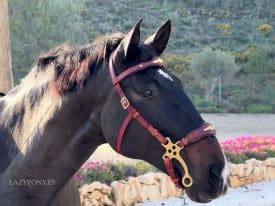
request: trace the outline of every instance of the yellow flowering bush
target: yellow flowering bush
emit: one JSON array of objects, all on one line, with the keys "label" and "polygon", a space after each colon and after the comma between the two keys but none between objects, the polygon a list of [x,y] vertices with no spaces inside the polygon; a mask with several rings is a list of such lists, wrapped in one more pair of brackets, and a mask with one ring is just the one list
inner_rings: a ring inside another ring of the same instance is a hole
[{"label": "yellow flowering bush", "polygon": [[217,27],[220,31],[222,34],[231,34],[232,32],[232,28],[230,24],[224,23],[222,24],[217,25]]},{"label": "yellow flowering bush", "polygon": [[262,23],[264,24],[259,25],[258,30],[264,34],[264,35],[268,35],[272,33],[273,28],[271,24],[266,23]]}]

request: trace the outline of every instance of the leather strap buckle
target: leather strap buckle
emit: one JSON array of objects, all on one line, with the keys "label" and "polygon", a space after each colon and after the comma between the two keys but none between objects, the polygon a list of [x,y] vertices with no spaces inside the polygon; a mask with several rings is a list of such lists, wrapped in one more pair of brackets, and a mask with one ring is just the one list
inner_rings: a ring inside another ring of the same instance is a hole
[{"label": "leather strap buckle", "polygon": [[124,109],[126,110],[129,106],[130,104],[128,99],[126,98],[128,97],[123,96],[120,101],[123,108]]}]

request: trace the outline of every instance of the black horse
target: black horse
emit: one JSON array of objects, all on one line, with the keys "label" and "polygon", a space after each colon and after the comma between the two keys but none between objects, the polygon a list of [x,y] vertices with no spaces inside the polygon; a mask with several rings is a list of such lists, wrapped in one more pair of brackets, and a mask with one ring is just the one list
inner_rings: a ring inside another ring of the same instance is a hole
[{"label": "black horse", "polygon": [[76,48],[65,46],[54,49],[40,57],[37,64],[30,73],[21,83],[5,96],[0,99],[0,135],[2,151],[6,151],[4,155],[0,157],[0,205],[10,206],[51,205],[79,205],[79,199],[75,188],[69,181],[75,173],[100,144],[108,142],[112,147],[128,157],[145,160],[172,176],[175,183],[181,187],[186,188],[187,195],[194,201],[203,202],[208,202],[224,194],[227,188],[227,167],[225,158],[221,148],[215,136],[215,129],[209,124],[205,123],[183,90],[179,79],[166,69],[159,58],[166,46],[171,32],[171,24],[169,20],[144,42],[140,42],[140,20],[127,35],[114,34],[98,40],[91,44]]}]

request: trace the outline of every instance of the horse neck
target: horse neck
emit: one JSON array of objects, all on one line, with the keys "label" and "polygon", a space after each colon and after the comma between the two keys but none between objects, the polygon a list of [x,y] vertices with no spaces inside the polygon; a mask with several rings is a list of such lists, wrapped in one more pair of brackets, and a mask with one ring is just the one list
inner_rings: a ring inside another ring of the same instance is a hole
[{"label": "horse neck", "polygon": [[[49,77],[53,75],[48,70],[48,75],[43,74],[37,75],[34,68],[24,80],[22,80],[21,84],[14,88],[4,97],[0,99],[0,143],[0,147],[1,151],[4,151],[5,155],[1,155],[0,159],[1,161],[0,168],[0,172],[6,169],[15,156],[19,153],[25,154],[27,148],[30,143],[33,139],[33,133],[35,129],[39,122],[39,117],[48,106],[50,103],[46,102],[44,96],[46,96],[47,86],[45,77],[51,78]],[[43,105],[40,107],[38,106]]]},{"label": "horse neck", "polygon": [[[43,187],[37,188],[35,186],[33,191],[42,190],[44,193],[46,189],[53,188],[46,192],[49,196],[53,196],[81,166],[96,148],[100,144],[105,143],[104,139],[98,124],[99,120],[100,107],[96,107],[93,102],[98,101],[99,96],[102,102],[104,98],[106,98],[102,89],[102,73],[100,78],[94,77],[91,81],[92,83],[85,86],[82,90],[77,93],[69,94],[65,96],[60,96],[56,95],[50,84],[45,84],[40,86],[44,92],[40,99],[37,99],[37,104],[27,104],[31,101],[26,97],[29,95],[21,95],[25,97],[22,112],[21,123],[16,123],[15,127],[10,129],[12,134],[18,143],[20,151],[12,162],[7,172],[10,173],[10,178],[21,179],[28,178],[45,179],[52,177],[55,182],[55,187]],[[6,98],[6,101],[11,102],[18,100],[18,95],[9,94]],[[31,88],[27,93],[31,94]],[[31,144],[27,143],[31,138]],[[29,144],[28,148],[24,146]],[[25,85],[21,85],[19,89]]]},{"label": "horse neck", "polygon": [[48,71],[48,75],[43,72],[40,74],[35,74],[35,67],[26,78],[22,80],[21,84],[16,87],[9,92],[5,97],[1,99],[3,106],[1,112],[0,124],[2,128],[6,130],[10,137],[13,138],[20,152],[25,153],[28,146],[29,146],[35,135],[35,131],[38,126],[45,124],[45,115],[51,116],[52,111],[57,107],[58,103],[53,96],[48,94],[48,84],[49,80],[53,74]]}]

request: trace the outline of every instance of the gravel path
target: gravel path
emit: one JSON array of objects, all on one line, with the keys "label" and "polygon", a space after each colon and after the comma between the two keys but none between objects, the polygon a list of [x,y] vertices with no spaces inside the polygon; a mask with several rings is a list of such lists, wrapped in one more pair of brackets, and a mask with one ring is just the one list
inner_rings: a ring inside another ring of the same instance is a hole
[{"label": "gravel path", "polygon": [[203,118],[214,125],[217,131],[217,135],[218,139],[223,140],[235,137],[246,136],[275,136],[275,114],[202,114]]},{"label": "gravel path", "polygon": [[[185,206],[275,206],[275,181],[271,181],[269,182],[257,183],[250,185],[246,188],[235,188],[237,189],[229,188],[228,193],[224,196],[218,199],[206,204],[201,204],[193,202],[187,198]],[[184,206],[184,203],[182,199],[173,198],[163,201],[157,201],[137,204],[136,206]]]}]

